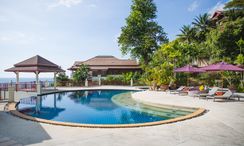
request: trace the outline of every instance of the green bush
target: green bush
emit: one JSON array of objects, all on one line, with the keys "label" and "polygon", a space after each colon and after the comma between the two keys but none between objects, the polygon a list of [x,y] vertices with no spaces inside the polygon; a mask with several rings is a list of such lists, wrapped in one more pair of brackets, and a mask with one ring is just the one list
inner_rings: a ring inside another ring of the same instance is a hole
[{"label": "green bush", "polygon": [[129,73],[124,73],[120,75],[109,75],[104,79],[102,80],[102,84],[105,85],[130,85],[131,81],[132,78],[133,80],[133,85],[145,85],[143,81],[141,79],[141,73],[139,72],[127,72]]},{"label": "green bush", "polygon": [[237,93],[238,92],[244,93],[244,86],[242,82],[241,85],[240,83],[237,89]]},{"label": "green bush", "polygon": [[57,77],[57,86],[67,86],[67,85],[69,81],[69,77],[64,73],[59,73]]},{"label": "green bush", "polygon": [[79,69],[77,69],[74,73],[72,77],[73,83],[73,84],[78,85],[84,85],[85,80],[88,78],[88,74],[89,70],[87,65],[82,64]]},{"label": "green bush", "polygon": [[103,86],[104,85],[129,85],[129,82],[126,82],[122,75],[115,75],[117,76],[113,75],[108,75],[105,80],[104,78],[102,81]]}]

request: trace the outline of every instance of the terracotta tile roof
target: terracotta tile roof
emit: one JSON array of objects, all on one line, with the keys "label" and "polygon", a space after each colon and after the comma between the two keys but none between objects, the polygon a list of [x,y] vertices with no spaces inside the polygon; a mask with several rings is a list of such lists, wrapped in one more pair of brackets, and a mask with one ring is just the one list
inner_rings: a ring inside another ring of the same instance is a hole
[{"label": "terracotta tile roof", "polygon": [[138,63],[134,60],[119,59],[113,56],[98,56],[94,57],[85,61],[76,61],[74,64],[69,70],[74,70],[78,68],[81,64],[85,64],[89,66],[91,68],[97,67],[105,69],[112,68],[140,68]]},{"label": "terracotta tile roof", "polygon": [[140,67],[138,66],[111,66],[97,67],[98,66],[92,67],[91,65],[90,69],[93,70],[102,70],[117,69],[140,69]]},{"label": "terracotta tile roof", "polygon": [[217,10],[219,11],[215,11],[213,15],[211,17],[212,20],[219,19],[220,19],[224,17],[223,11],[221,11]]},{"label": "terracotta tile roof", "polygon": [[42,57],[38,55],[35,56],[30,58],[14,65],[15,66],[4,71],[9,72],[37,72],[35,71],[42,72],[64,72],[64,70],[63,70],[57,65]]},{"label": "terracotta tile roof", "polygon": [[95,57],[94,57],[83,62],[81,63],[88,65],[107,65],[105,66],[112,65],[117,65],[115,66],[122,65],[136,65],[136,66],[138,65],[136,61],[134,60],[124,60],[116,58],[113,56],[97,56]]}]

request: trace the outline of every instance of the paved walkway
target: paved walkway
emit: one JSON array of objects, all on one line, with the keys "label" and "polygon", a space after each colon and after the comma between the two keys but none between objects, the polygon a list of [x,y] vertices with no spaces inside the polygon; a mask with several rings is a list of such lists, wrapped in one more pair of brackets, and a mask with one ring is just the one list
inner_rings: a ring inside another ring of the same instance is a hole
[{"label": "paved walkway", "polygon": [[5,138],[17,144],[28,145],[37,145],[50,146],[54,145],[67,146],[73,145],[96,146],[123,146],[127,145],[140,146],[163,146],[161,145],[170,146],[190,146],[188,145],[197,146],[244,146],[244,102],[217,102],[195,99],[191,97],[180,96],[168,94],[161,92],[146,91],[133,94],[133,98],[145,102],[169,104],[196,107],[202,107],[207,109],[210,111],[199,117],[175,123],[156,126],[136,128],[106,129],[97,129],[83,128],[58,126],[28,121],[15,117],[3,111],[4,102],[0,104],[0,139]]},{"label": "paved walkway", "polygon": [[17,143],[16,141],[12,140],[8,137],[5,137],[0,135],[0,146],[22,146],[22,145]]}]

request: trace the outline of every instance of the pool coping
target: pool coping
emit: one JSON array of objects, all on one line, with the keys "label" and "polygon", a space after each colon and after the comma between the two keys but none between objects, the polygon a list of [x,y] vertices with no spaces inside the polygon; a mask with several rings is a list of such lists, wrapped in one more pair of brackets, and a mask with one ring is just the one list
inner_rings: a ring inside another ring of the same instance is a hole
[{"label": "pool coping", "polygon": [[91,87],[87,87],[83,89],[73,89],[75,90],[70,89],[62,90],[57,90],[48,92],[44,93],[46,92],[42,93],[36,95],[39,96],[41,96],[46,95],[60,93],[66,92],[81,91],[85,91],[83,90],[87,91],[86,90],[90,91],[97,90],[118,90],[133,91],[143,91],[143,89],[138,89],[140,88],[136,89],[108,89],[104,88],[106,89],[102,88],[97,88]]},{"label": "pool coping", "polygon": [[48,120],[34,117],[26,115],[20,112],[16,109],[16,104],[18,103],[13,102],[11,103],[9,103],[6,105],[9,112],[13,115],[19,117],[23,119],[32,121],[37,122],[55,125],[64,126],[74,127],[91,128],[127,128],[142,127],[159,125],[173,123],[186,120],[189,119],[193,119],[191,118],[197,117],[204,114],[206,110],[203,108],[196,108],[198,109],[194,112],[190,114],[183,116],[171,119],[153,122],[142,123],[132,124],[83,124],[68,122],[63,122]]}]

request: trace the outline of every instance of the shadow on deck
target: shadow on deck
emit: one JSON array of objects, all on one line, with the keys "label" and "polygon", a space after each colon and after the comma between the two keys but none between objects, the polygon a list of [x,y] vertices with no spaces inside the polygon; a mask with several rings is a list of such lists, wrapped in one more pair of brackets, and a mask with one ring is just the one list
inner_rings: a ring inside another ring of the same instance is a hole
[{"label": "shadow on deck", "polygon": [[[43,128],[40,123],[34,122],[29,121],[21,119],[17,117],[15,117],[6,112],[2,110],[3,104],[2,102],[0,105],[1,109],[0,110],[0,136],[5,138],[7,141],[7,139],[18,144],[23,145],[27,145],[41,143],[44,141],[52,139],[51,138],[47,132]],[[6,141],[0,141],[0,145],[5,142]]]}]

